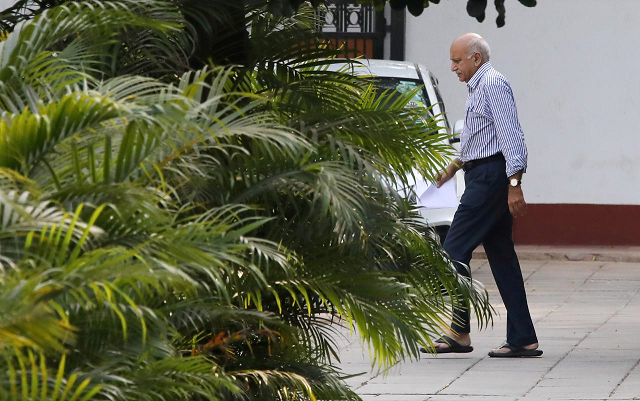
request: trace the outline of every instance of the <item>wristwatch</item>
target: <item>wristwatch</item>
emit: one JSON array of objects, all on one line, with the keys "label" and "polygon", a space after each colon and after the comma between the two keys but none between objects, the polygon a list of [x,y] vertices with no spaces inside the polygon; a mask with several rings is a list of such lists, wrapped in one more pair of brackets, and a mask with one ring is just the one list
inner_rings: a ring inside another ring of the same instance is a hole
[{"label": "wristwatch", "polygon": [[521,185],[522,181],[514,178],[512,178],[509,183],[511,187],[516,187],[520,185]]}]

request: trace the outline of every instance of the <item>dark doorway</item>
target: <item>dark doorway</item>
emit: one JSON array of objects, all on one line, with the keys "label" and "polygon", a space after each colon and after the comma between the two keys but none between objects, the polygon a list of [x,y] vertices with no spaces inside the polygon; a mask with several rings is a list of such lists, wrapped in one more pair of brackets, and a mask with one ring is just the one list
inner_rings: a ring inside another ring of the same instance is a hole
[{"label": "dark doorway", "polygon": [[380,59],[384,58],[384,41],[386,33],[386,20],[383,11],[377,11],[372,5],[350,3],[337,0],[327,3],[325,8],[318,11],[320,29],[330,41],[329,45],[334,48],[343,48],[346,57],[364,56],[368,58]]}]

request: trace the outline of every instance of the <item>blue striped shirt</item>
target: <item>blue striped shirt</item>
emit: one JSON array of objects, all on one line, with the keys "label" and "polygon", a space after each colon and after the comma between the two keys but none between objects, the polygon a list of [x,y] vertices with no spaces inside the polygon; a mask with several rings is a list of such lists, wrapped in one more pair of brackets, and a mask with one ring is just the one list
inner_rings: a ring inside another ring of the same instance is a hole
[{"label": "blue striped shirt", "polygon": [[500,152],[506,157],[506,176],[511,176],[520,171],[526,171],[528,154],[522,129],[518,120],[516,105],[512,90],[506,78],[492,67],[490,63],[486,62],[476,72],[467,84],[469,94],[466,104],[464,126],[461,138],[461,153],[460,158],[462,162],[488,157]]}]

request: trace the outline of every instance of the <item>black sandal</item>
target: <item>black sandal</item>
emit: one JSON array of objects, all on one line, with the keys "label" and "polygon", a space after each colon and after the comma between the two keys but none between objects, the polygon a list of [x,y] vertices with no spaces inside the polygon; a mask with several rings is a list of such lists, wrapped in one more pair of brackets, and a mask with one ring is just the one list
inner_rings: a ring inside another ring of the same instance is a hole
[{"label": "black sandal", "polygon": [[490,351],[488,354],[489,357],[504,358],[527,357],[537,357],[542,355],[543,351],[539,349],[527,349],[521,346],[515,346],[505,343],[499,349],[507,348],[510,352],[500,353]]},{"label": "black sandal", "polygon": [[[473,351],[473,346],[465,346],[460,344],[451,338],[447,336],[443,336],[433,342],[446,344],[449,346],[445,348],[434,348],[436,354],[453,353],[469,353]],[[434,353],[434,351],[428,350],[421,348],[420,351],[424,353]]]}]

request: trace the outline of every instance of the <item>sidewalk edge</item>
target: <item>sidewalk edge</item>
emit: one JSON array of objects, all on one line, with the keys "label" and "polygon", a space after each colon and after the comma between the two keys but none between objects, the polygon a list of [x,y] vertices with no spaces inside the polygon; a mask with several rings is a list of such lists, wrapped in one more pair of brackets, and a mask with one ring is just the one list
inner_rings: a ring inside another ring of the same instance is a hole
[{"label": "sidewalk edge", "polygon": [[[624,248],[620,249],[610,248],[558,248],[550,247],[516,246],[516,250],[519,260],[536,261],[591,261],[614,262],[640,263],[640,248]],[[488,259],[484,250],[481,245],[473,253],[473,258],[478,259]]]}]

